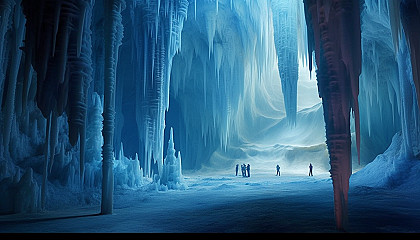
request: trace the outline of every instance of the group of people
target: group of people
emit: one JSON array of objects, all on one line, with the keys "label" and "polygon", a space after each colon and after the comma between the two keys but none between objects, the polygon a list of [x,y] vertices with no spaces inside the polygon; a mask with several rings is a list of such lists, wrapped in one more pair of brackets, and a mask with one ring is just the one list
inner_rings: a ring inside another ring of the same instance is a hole
[{"label": "group of people", "polygon": [[[250,177],[250,164],[246,165],[245,163],[243,164],[241,164],[241,172],[243,177]],[[238,176],[239,166],[239,164],[236,164],[236,176]]]},{"label": "group of people", "polygon": [[[246,165],[247,164],[242,164],[241,167],[242,176],[245,177],[250,177],[250,164]],[[309,176],[313,176],[312,170],[313,168],[313,166],[310,162],[309,167]],[[277,164],[276,168],[277,172],[276,171],[276,176],[280,176],[280,166]],[[239,166],[239,164],[236,164],[236,176],[238,176]]]}]

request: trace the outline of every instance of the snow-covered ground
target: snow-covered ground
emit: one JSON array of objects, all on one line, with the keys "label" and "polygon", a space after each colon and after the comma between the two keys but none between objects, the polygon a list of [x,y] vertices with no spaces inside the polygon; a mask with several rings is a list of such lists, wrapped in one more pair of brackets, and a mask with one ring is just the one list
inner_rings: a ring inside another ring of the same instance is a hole
[{"label": "snow-covered ground", "polygon": [[[144,233],[201,232],[336,232],[333,208],[333,193],[331,179],[327,173],[318,174],[314,168],[314,177],[304,175],[283,173],[280,177],[275,175],[275,167],[272,174],[251,172],[251,177],[236,176],[232,168],[232,173],[215,175],[197,172],[184,174],[186,190],[156,191],[152,183],[137,189],[116,189],[114,197],[114,213],[110,215],[99,215],[100,209],[99,192],[96,200],[83,207],[67,207],[64,202],[60,207],[42,213],[5,215],[0,216],[0,232],[120,232]],[[407,188],[403,185],[395,188],[373,188],[359,185],[355,187],[351,185],[349,196],[349,232],[420,232],[420,221],[419,188]]]}]

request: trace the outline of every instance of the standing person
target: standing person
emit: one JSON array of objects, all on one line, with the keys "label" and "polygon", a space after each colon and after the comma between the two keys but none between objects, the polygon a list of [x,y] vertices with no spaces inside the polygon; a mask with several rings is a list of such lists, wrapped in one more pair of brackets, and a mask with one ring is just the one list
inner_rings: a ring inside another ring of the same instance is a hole
[{"label": "standing person", "polygon": [[248,177],[250,177],[250,164],[248,164],[247,167]]},{"label": "standing person", "polygon": [[245,177],[245,164],[242,164],[241,167],[242,176]]},{"label": "standing person", "polygon": [[277,169],[276,176],[280,176],[280,166],[278,165],[277,164],[276,169]]},{"label": "standing person", "polygon": [[312,171],[313,167],[311,163],[310,162],[309,169],[309,176],[313,176]]},{"label": "standing person", "polygon": [[238,173],[239,164],[236,164],[236,175],[237,177]]}]

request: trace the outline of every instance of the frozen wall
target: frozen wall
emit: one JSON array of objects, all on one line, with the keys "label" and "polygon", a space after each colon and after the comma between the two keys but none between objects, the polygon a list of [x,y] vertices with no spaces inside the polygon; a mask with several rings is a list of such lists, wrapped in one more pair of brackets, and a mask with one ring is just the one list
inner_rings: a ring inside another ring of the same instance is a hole
[{"label": "frozen wall", "polygon": [[361,36],[362,60],[362,70],[360,78],[360,87],[359,102],[361,129],[361,162],[362,166],[372,161],[378,154],[383,153],[390,144],[393,136],[401,129],[401,98],[399,82],[398,65],[396,57],[396,52],[394,47],[390,22],[388,5],[381,1],[370,1],[365,1],[365,7],[361,14],[361,24],[362,32]]},{"label": "frozen wall", "polygon": [[[190,4],[188,19],[185,23],[182,38],[182,46],[179,53],[174,57],[170,93],[171,99],[167,122],[168,126],[174,126],[175,138],[183,154],[183,166],[189,169],[200,169],[202,165],[208,164],[213,154],[229,156],[229,147],[252,141],[256,134],[285,116],[283,99],[276,61],[271,9],[268,1],[225,1],[197,1],[197,5]],[[232,160],[227,157],[227,162]]]},{"label": "frozen wall", "polygon": [[[374,75],[383,72],[387,73],[381,77],[387,80],[386,82],[379,81],[379,89],[383,86],[389,86],[386,88],[382,88],[382,94],[389,95],[389,99],[395,98],[395,104],[391,106],[393,114],[399,120],[391,123],[397,126],[393,129],[388,127],[390,133],[395,133],[389,146],[384,153],[377,156],[374,161],[370,163],[364,168],[352,176],[351,183],[355,185],[360,185],[372,187],[380,187],[385,188],[398,186],[413,176],[413,171],[418,163],[419,149],[419,112],[417,96],[417,91],[413,71],[416,67],[412,65],[412,49],[409,41],[406,36],[411,36],[412,40],[415,40],[409,31],[400,20],[406,18],[404,11],[399,9],[411,1],[391,1],[387,4],[373,0],[371,1],[366,1],[365,17],[375,16],[376,29],[382,29],[381,34],[365,34],[365,40],[370,44],[375,44],[375,47],[366,48],[371,51],[363,51],[365,55],[370,56],[375,55],[378,63],[385,62],[387,63],[382,65],[366,61],[366,62],[375,68],[370,68],[370,74]],[[381,111],[372,111],[377,114],[381,113],[381,117],[385,116],[386,110],[390,107],[380,107]],[[394,119],[389,116],[383,120],[390,122]],[[387,101],[387,98],[378,98],[379,101]],[[373,33],[373,30],[367,29],[365,33]],[[385,169],[379,174],[375,169]],[[411,5],[413,12],[418,8],[415,6]],[[375,84],[375,77],[370,79]],[[391,69],[389,65],[396,66]],[[369,26],[367,22],[363,24]],[[361,82],[365,81],[362,77]],[[377,46],[381,49],[378,51]],[[387,135],[389,131],[385,131]]]},{"label": "frozen wall", "polygon": [[[169,107],[169,97],[170,75],[172,67],[172,59],[181,46],[181,35],[189,4],[187,0],[177,1],[148,1],[129,1],[123,17],[127,23],[128,32],[125,39],[126,45],[123,49],[119,61],[121,68],[117,74],[123,81],[117,84],[117,95],[116,102],[117,106],[116,125],[116,146],[121,141],[129,149],[128,153],[132,156],[137,152],[146,175],[151,177],[152,167],[156,162],[162,169],[163,157],[163,149],[165,122],[165,113]],[[130,139],[136,142],[136,147]]]}]

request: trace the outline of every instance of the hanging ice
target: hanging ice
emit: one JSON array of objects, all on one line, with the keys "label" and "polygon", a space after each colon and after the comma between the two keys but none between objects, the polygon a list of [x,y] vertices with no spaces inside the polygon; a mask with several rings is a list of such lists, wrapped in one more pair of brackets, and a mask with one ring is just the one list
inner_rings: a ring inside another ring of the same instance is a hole
[{"label": "hanging ice", "polygon": [[300,11],[299,5],[299,1],[293,0],[272,0],[273,19],[275,43],[277,52],[278,62],[278,66],[282,87],[286,112],[290,125],[296,125],[297,99],[297,82],[299,77],[298,70],[299,67],[298,62],[298,43],[297,39],[298,31],[297,33],[298,23],[298,11]]},{"label": "hanging ice", "polygon": [[212,155],[227,154],[229,148],[244,143],[251,142],[255,135],[285,116],[283,97],[277,66],[273,33],[273,18],[269,1],[219,0],[217,11],[214,1],[206,2],[197,6],[195,19],[192,5],[189,17],[185,23],[182,39],[183,44],[179,52],[174,58],[171,79],[171,105],[165,122],[177,130],[176,141],[183,155],[183,167],[187,169],[197,169],[210,161]]},{"label": "hanging ice", "polygon": [[347,215],[348,201],[349,179],[352,172],[351,151],[350,110],[354,111],[358,154],[360,151],[360,134],[358,101],[359,89],[359,76],[361,71],[360,22],[360,5],[358,1],[349,0],[331,1],[325,1],[305,0],[305,11],[308,30],[308,40],[310,55],[314,49],[316,54],[317,76],[319,95],[322,99],[325,119],[327,144],[329,152],[331,169],[330,171],[333,182],[336,224],[338,229],[345,230],[348,222]]},{"label": "hanging ice", "polygon": [[186,19],[189,2],[185,0],[154,1],[136,0],[133,6],[131,20],[134,27],[133,38],[135,52],[133,56],[137,61],[136,65],[138,70],[135,74],[137,76],[136,91],[136,120],[138,128],[139,144],[139,153],[146,176],[151,176],[152,166],[157,162],[159,170],[162,168],[163,156],[163,137],[165,126],[165,113],[169,107],[169,97],[170,75],[172,67],[172,59],[179,50],[181,46],[181,34],[183,27],[184,20]]}]

